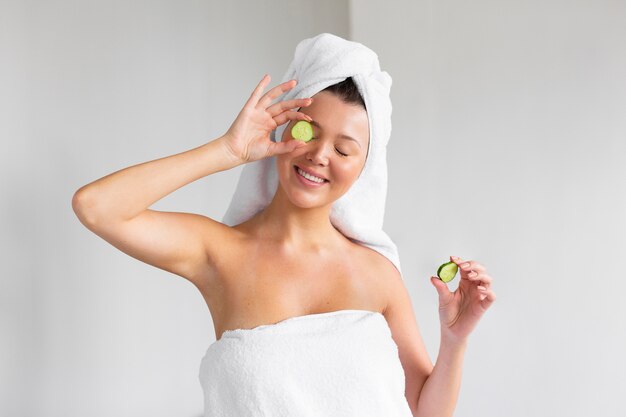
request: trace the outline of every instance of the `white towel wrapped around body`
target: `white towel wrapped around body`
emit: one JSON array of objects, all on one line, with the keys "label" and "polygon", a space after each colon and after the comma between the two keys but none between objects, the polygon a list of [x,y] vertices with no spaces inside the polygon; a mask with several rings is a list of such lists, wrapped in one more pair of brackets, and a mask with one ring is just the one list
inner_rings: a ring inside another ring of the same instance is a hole
[{"label": "white towel wrapped around body", "polygon": [[[273,324],[224,332],[221,338],[209,347],[201,363],[199,376],[205,399],[205,417],[375,417],[411,417],[411,411],[405,397],[405,378],[398,351],[385,318],[381,313],[364,310],[341,310],[295,317]],[[364,101],[369,121],[369,145],[364,167],[356,181],[345,194],[333,203],[329,217],[335,228],[352,241],[375,250],[385,256],[402,275],[397,247],[383,229],[387,186],[386,146],[390,138],[392,109],[390,97],[391,76],[381,69],[377,54],[364,45],[327,32],[298,42],[294,58],[280,82],[296,79],[298,84],[278,97],[278,101],[309,97],[351,76]],[[223,220],[226,225],[233,226],[246,221],[267,207],[277,191],[279,183],[275,156],[248,163],[244,166],[234,194]],[[283,124],[272,132],[270,139],[275,142],[281,141],[287,125]]]},{"label": "white towel wrapped around body", "polygon": [[240,329],[225,331],[220,339],[211,344],[201,362],[199,377],[204,393],[205,417],[412,417],[411,412],[405,397],[405,377],[396,346],[384,316],[378,312],[363,310],[339,310],[330,312],[292,317],[274,324],[264,325],[251,329]]}]

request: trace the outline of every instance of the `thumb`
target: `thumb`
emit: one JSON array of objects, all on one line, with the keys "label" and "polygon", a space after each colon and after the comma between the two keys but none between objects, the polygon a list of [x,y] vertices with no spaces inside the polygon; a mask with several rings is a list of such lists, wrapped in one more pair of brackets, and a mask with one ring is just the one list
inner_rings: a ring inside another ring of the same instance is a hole
[{"label": "thumb", "polygon": [[292,140],[290,141],[282,142],[277,142],[273,143],[272,154],[277,155],[289,153],[302,146],[306,146],[306,144],[300,141],[296,140]]},{"label": "thumb", "polygon": [[450,292],[448,288],[447,284],[437,277],[433,276],[431,276],[430,280],[433,285],[436,289],[440,297],[447,295]]}]

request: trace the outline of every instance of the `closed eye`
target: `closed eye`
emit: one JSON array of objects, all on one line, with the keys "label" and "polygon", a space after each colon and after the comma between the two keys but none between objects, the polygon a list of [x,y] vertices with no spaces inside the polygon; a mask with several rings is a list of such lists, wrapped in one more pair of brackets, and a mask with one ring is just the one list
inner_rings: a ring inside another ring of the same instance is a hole
[{"label": "closed eye", "polygon": [[[336,152],[340,154],[342,157],[346,157],[350,155],[346,154],[345,154],[341,152],[336,148],[335,147]],[[314,137],[312,138],[310,139],[312,140],[317,139]]]}]

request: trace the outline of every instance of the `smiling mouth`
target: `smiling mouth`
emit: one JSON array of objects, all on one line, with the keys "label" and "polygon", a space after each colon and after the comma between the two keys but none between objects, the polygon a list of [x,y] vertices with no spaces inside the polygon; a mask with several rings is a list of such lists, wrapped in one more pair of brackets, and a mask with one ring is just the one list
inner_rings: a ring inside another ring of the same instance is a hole
[{"label": "smiling mouth", "polygon": [[305,177],[301,175],[300,175],[298,166],[294,165],[294,171],[297,173],[295,174],[307,180],[308,181],[315,183],[320,184],[328,183],[329,181],[330,180],[324,179],[323,178],[323,182],[318,182],[312,181]]}]

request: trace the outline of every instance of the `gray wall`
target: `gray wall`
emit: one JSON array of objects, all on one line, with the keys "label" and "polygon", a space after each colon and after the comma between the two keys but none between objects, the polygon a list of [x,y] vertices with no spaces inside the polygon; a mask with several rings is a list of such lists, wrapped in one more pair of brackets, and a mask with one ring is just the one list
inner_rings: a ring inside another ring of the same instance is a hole
[{"label": "gray wall", "polygon": [[626,391],[626,315],[622,309],[625,286],[623,262],[626,250],[626,32],[626,2],[611,1],[481,1],[408,1],[393,3],[394,8],[375,1],[358,1],[351,14],[353,39],[371,45],[393,77],[394,128],[389,145],[390,171],[386,228],[398,244],[404,272],[431,357],[437,356],[439,330],[436,291],[427,279],[449,254],[480,261],[493,278],[497,300],[474,331],[467,351],[457,416],[625,416],[621,398]]},{"label": "gray wall", "polygon": [[[0,285],[0,415],[23,416],[200,416],[203,398],[197,378],[199,361],[214,337],[210,316],[198,291],[189,282],[127,256],[81,226],[71,209],[71,196],[77,188],[118,169],[193,148],[224,133],[265,71],[272,75],[271,87],[279,83],[298,41],[324,31],[365,43],[379,54],[382,67],[392,75],[393,130],[388,152],[390,174],[385,228],[398,245],[404,273],[421,330],[433,362],[439,345],[437,294],[427,279],[450,254],[477,260],[488,268],[498,298],[471,336],[456,416],[618,416],[618,396],[626,391],[625,320],[621,305],[625,225],[626,87],[626,7],[619,1],[392,2],[324,1],[133,2],[3,2],[0,11],[0,213],[2,270]],[[221,220],[240,174],[240,167],[194,182],[153,205],[154,209],[202,213]]]},{"label": "gray wall", "polygon": [[[0,285],[0,416],[165,416],[200,416],[203,396],[197,377],[201,357],[215,336],[206,304],[194,286],[179,277],[140,262],[119,251],[81,225],[71,209],[72,195],[79,187],[118,169],[196,147],[224,134],[265,72],[272,76],[272,86],[278,83],[291,59],[297,42],[322,30],[349,37],[348,3],[329,0],[315,2],[193,2],[165,1],[19,2],[3,3],[0,12],[1,81],[0,92],[1,171],[1,239],[3,263]],[[194,182],[153,205],[154,209],[203,213],[220,220],[235,187],[241,167]]]}]

